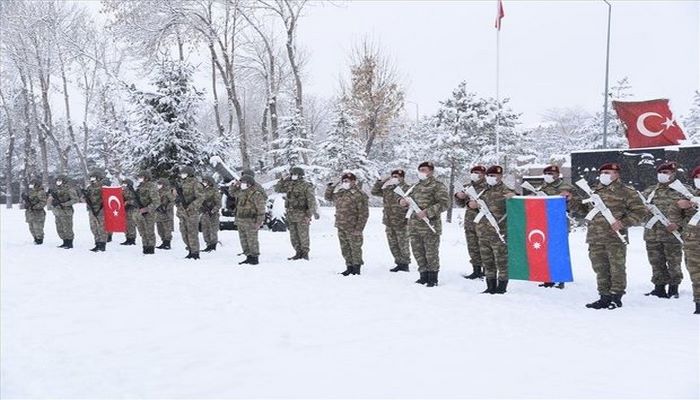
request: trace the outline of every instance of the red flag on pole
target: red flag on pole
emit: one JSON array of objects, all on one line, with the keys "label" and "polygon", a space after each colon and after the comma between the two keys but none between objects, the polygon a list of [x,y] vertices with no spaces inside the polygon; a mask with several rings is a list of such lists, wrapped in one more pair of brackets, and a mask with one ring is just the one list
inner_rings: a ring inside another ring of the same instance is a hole
[{"label": "red flag on pole", "polygon": [[126,232],[126,212],[124,202],[122,187],[102,187],[102,196],[104,215],[105,232]]},{"label": "red flag on pole", "polygon": [[626,134],[630,148],[651,147],[675,145],[679,144],[679,141],[686,139],[685,135],[674,119],[668,104],[668,99],[656,99],[654,100],[635,102],[627,102],[613,101],[612,104],[618,116],[622,122],[626,130]]},{"label": "red flag on pole", "polygon": [[497,13],[495,23],[495,28],[500,31],[501,27],[501,20],[505,15],[502,0],[497,0]]}]

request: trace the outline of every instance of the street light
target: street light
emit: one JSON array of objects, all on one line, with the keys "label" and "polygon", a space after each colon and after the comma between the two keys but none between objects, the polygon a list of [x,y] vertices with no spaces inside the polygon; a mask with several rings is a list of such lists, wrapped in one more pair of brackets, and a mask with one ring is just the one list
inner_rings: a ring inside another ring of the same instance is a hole
[{"label": "street light", "polygon": [[611,18],[611,5],[608,0],[602,0],[607,4],[608,8],[608,14],[607,37],[606,58],[605,81],[604,102],[603,141],[603,148],[607,148],[607,138],[608,116],[608,102],[609,68],[610,38]]}]

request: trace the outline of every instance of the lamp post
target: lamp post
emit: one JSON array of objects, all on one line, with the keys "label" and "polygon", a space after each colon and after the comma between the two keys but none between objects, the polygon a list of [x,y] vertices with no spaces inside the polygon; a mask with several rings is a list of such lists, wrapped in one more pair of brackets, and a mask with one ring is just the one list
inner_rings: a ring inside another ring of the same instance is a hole
[{"label": "lamp post", "polygon": [[605,79],[604,104],[603,125],[603,148],[607,148],[607,139],[608,117],[608,105],[609,65],[610,43],[611,14],[611,5],[608,0],[603,0],[608,7],[608,13],[607,36],[606,56]]}]

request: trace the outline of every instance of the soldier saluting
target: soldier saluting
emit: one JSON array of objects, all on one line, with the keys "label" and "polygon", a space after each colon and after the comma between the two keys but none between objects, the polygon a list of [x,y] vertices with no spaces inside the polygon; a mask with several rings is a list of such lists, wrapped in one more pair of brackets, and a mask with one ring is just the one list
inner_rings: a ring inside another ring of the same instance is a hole
[{"label": "soldier saluting", "polygon": [[289,172],[289,176],[278,181],[274,188],[275,192],[286,194],[285,200],[286,220],[291,243],[295,251],[294,255],[288,258],[288,260],[298,260],[303,259],[308,260],[310,248],[309,227],[312,217],[318,220],[319,216],[317,210],[313,185],[304,179],[304,170],[300,167],[292,167]]},{"label": "soldier saluting", "polygon": [[[468,252],[470,257],[470,262],[472,265],[473,273],[462,276],[467,279],[478,279],[484,276],[482,267],[483,265],[480,254],[479,239],[476,230],[476,224],[474,220],[478,213],[476,209],[467,207],[468,197],[464,189],[454,194],[455,204],[460,207],[465,207],[464,226]],[[470,174],[470,183],[464,185],[464,188],[473,187],[476,193],[481,193],[487,186],[485,180],[486,167],[479,165],[471,167]]]},{"label": "soldier saluting", "polygon": [[395,262],[395,267],[389,270],[392,272],[404,271],[409,272],[410,256],[410,252],[408,230],[408,225],[405,217],[406,211],[398,202],[399,196],[393,191],[397,186],[405,192],[410,186],[404,182],[405,172],[401,169],[397,169],[392,171],[389,177],[377,180],[371,190],[371,194],[383,198],[383,222],[389,247]]},{"label": "soldier saluting", "polygon": [[30,233],[32,234],[35,244],[39,245],[43,244],[44,232],[44,227],[46,216],[45,208],[47,201],[47,195],[42,186],[41,179],[35,178],[29,181],[27,193],[22,194],[25,210],[25,219],[29,227]]}]

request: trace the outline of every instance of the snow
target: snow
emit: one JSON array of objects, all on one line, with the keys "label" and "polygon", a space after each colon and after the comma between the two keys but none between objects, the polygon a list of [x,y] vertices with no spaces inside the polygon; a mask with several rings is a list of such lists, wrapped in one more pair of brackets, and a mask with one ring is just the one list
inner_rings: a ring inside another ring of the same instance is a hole
[{"label": "snow", "polygon": [[641,295],[652,287],[639,227],[631,230],[632,244],[628,250],[628,290],[622,310],[587,310],[583,305],[596,297],[595,280],[586,255],[583,230],[571,234],[572,258],[575,280],[564,290],[538,288],[534,282],[511,281],[506,295],[481,295],[484,282],[463,280],[467,256],[462,227],[446,223],[442,240],[440,286],[432,289],[414,284],[417,273],[388,273],[392,265],[381,224],[381,209],[373,208],[365,235],[365,265],[362,276],[344,278],[336,273],[344,269],[332,222],[333,208],[320,208],[321,219],[313,222],[311,262],[286,262],[292,252],[285,233],[261,232],[261,266],[237,266],[239,248],[237,232],[221,232],[222,246],[213,254],[204,253],[199,261],[187,260],[176,228],[173,249],[144,257],[139,246],[119,246],[120,233],[104,254],[89,253],[92,242],[85,210],[76,206],[76,249],[60,250],[51,214],[47,219],[45,245],[33,246],[20,210],[2,210],[1,262],[1,397],[89,398],[360,397],[390,397],[647,398],[673,397],[694,398],[700,397],[700,326],[692,311],[690,283],[686,271],[679,299],[662,300]]}]

